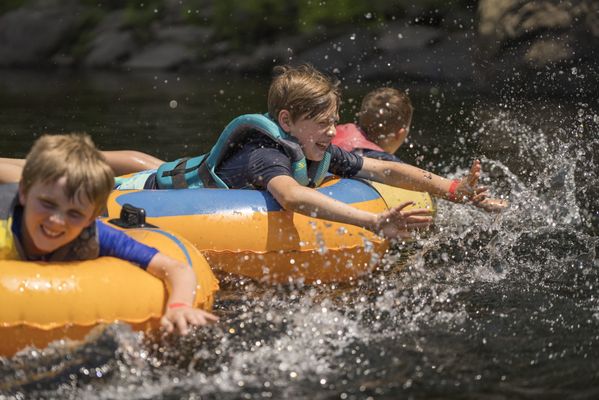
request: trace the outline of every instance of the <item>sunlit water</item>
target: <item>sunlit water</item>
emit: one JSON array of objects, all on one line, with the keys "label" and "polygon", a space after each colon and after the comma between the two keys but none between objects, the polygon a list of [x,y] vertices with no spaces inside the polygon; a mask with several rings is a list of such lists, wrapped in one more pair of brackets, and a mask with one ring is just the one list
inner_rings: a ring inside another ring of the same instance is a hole
[{"label": "sunlit water", "polygon": [[[267,287],[246,280],[225,279],[215,308],[222,321],[214,327],[198,330],[188,337],[145,337],[122,325],[113,325],[78,347],[58,343],[45,350],[27,349],[11,359],[0,359],[0,397],[120,399],[142,398],[241,399],[295,398],[308,399],[483,398],[599,398],[599,270],[596,216],[597,206],[599,130],[598,110],[584,103],[483,98],[467,91],[427,87],[413,91],[416,114],[410,142],[400,154],[407,160],[446,175],[461,176],[473,156],[483,157],[484,181],[492,185],[494,194],[510,199],[511,209],[499,215],[487,215],[473,208],[440,202],[434,231],[413,245],[396,244],[379,270],[354,285]],[[43,131],[88,130],[103,148],[136,148],[167,158],[205,149],[219,128],[238,113],[263,111],[265,84],[247,80],[228,82],[225,78],[202,82],[202,77],[146,77],[142,79],[109,77],[112,86],[84,78],[51,80],[48,87],[36,88],[28,79],[3,81],[2,99],[3,155],[23,155],[35,135]],[[348,98],[359,99],[362,90],[350,85]]]}]

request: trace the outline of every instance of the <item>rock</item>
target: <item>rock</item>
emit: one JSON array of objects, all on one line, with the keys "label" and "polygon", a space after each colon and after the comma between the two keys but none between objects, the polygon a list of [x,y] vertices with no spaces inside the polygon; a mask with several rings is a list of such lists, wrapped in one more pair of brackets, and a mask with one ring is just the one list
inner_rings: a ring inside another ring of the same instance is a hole
[{"label": "rock", "polygon": [[444,33],[438,29],[431,27],[415,25],[406,25],[402,23],[390,24],[381,34],[381,38],[376,42],[376,47],[383,52],[391,53],[408,51],[421,50],[437,42],[443,37]]},{"label": "rock", "polygon": [[465,32],[454,33],[442,39],[444,33],[439,29],[420,27],[408,28],[406,30],[389,32],[376,43],[376,47],[380,49],[380,53],[376,56],[364,61],[359,68],[351,74],[350,78],[370,80],[395,80],[399,78],[432,81],[471,81],[474,69],[473,64],[474,57],[471,50],[474,42],[474,38],[471,33]]},{"label": "rock", "polygon": [[83,64],[89,67],[117,67],[119,62],[127,57],[137,48],[131,32],[106,32],[96,37],[90,47],[90,51],[85,58]]},{"label": "rock", "polygon": [[146,48],[140,53],[135,55],[123,65],[125,68],[136,69],[173,69],[179,67],[193,59],[193,54],[188,48],[178,43],[166,42],[153,45]]},{"label": "rock", "polygon": [[108,32],[116,32],[121,31],[125,27],[126,21],[126,14],[124,10],[116,10],[111,12],[104,16],[98,25],[94,28],[93,33],[97,35]]},{"label": "rock", "polygon": [[327,72],[342,73],[346,71],[352,70],[364,60],[371,56],[374,51],[373,42],[373,35],[371,31],[364,29],[357,29],[343,34],[307,50],[299,52],[295,57],[295,62],[306,62],[310,63],[319,70]]},{"label": "rock", "polygon": [[49,65],[52,55],[62,46],[65,41],[79,29],[82,19],[79,7],[71,5],[69,6],[55,6],[47,8],[21,8],[0,16],[0,66]]},{"label": "rock", "polygon": [[202,46],[207,44],[214,33],[212,29],[188,25],[181,25],[177,26],[173,26],[161,27],[157,29],[154,36],[161,41],[168,42],[168,41],[181,43],[181,44],[197,46]]},{"label": "rock", "polygon": [[[502,85],[507,81],[512,82],[514,87],[525,85],[535,91],[546,93],[552,92],[556,94],[564,92],[578,93],[582,90],[589,92],[587,81],[596,81],[599,77],[598,69],[599,39],[599,3],[595,0],[574,0],[566,2],[554,0],[480,0],[478,8],[480,23],[478,29],[479,35],[480,61],[486,68],[479,70],[484,79],[494,84]],[[586,81],[574,79],[567,73],[574,68],[578,75],[586,75]]]}]

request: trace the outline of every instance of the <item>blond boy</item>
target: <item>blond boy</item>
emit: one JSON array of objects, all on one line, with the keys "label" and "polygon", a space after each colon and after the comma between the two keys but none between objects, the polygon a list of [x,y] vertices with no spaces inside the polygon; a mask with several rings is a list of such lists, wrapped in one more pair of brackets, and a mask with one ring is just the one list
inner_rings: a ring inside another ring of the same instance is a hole
[{"label": "blond boy", "polygon": [[44,135],[36,141],[27,157],[19,185],[0,185],[0,260],[30,260],[53,261],[85,260],[105,256],[118,257],[135,263],[148,272],[166,282],[172,288],[161,323],[170,332],[176,327],[181,334],[186,334],[190,325],[202,325],[217,320],[212,314],[191,307],[196,286],[196,278],[190,267],[134,240],[122,232],[96,220],[101,211],[114,184],[114,177],[112,171],[87,135]]}]

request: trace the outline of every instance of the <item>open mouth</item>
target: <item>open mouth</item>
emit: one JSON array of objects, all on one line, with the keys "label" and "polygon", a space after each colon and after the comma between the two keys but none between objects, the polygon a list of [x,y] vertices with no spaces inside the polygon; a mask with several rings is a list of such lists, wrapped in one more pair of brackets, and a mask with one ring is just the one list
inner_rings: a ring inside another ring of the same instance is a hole
[{"label": "open mouth", "polygon": [[50,237],[48,238],[54,239],[61,236],[64,233],[61,231],[55,231],[50,229],[43,225],[41,225],[41,229],[44,235]]},{"label": "open mouth", "polygon": [[325,152],[329,145],[329,142],[316,142],[315,145],[317,148]]}]

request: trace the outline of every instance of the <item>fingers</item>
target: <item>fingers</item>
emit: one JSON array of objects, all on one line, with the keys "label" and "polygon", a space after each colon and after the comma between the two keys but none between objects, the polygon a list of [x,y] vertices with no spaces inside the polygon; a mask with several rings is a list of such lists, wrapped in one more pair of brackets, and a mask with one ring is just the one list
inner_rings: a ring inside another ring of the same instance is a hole
[{"label": "fingers", "polygon": [[482,209],[488,212],[500,212],[507,208],[510,205],[507,201],[500,199],[487,198],[482,201],[473,204],[477,207]]},{"label": "fingers", "polygon": [[215,315],[209,312],[201,310],[199,310],[202,314],[208,323],[213,323],[218,322],[219,318]]},{"label": "fingers", "polygon": [[185,314],[181,312],[176,314],[174,323],[177,327],[179,334],[183,335],[183,336],[187,335],[188,331],[187,320]]},{"label": "fingers", "polygon": [[481,164],[480,160],[474,160],[471,167],[467,180],[468,185],[472,187],[476,187],[480,178],[481,170]]},{"label": "fingers", "polygon": [[401,203],[397,206],[393,208],[390,210],[391,212],[400,211],[407,207],[411,205],[415,205],[416,204],[412,201],[406,201],[402,203]]},{"label": "fingers", "polygon": [[213,314],[203,310],[188,307],[184,309],[170,310],[161,318],[161,325],[168,333],[172,333],[176,329],[177,332],[182,335],[187,335],[191,326],[203,326],[217,322],[219,318]]},{"label": "fingers", "polygon": [[162,328],[166,330],[166,332],[170,333],[172,332],[174,327],[173,325],[167,316],[166,315],[162,317],[160,323],[162,327]]}]

